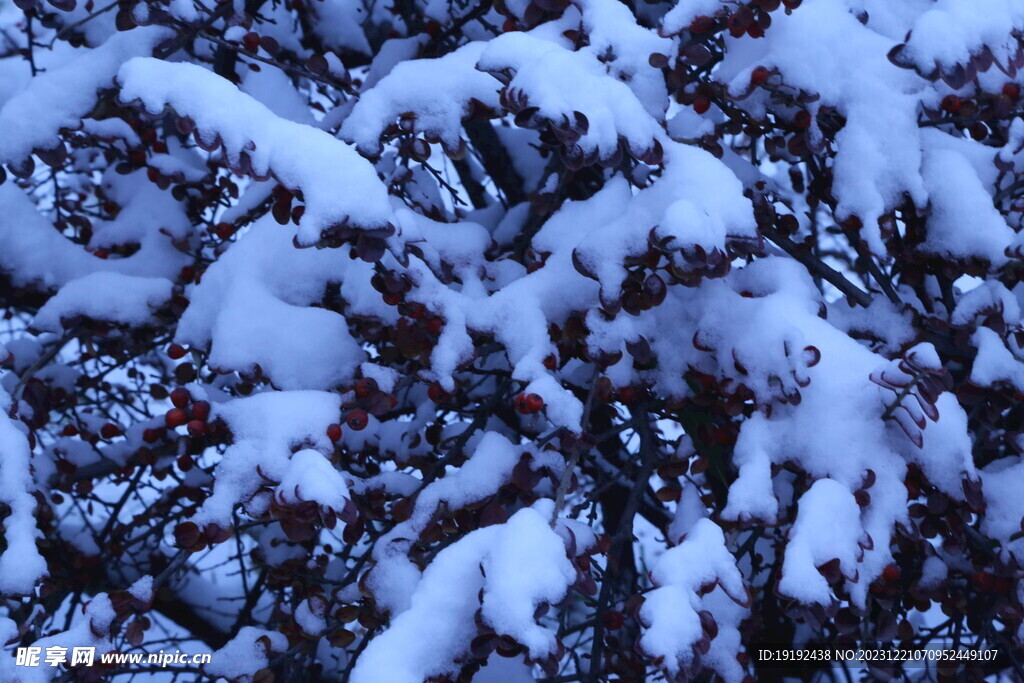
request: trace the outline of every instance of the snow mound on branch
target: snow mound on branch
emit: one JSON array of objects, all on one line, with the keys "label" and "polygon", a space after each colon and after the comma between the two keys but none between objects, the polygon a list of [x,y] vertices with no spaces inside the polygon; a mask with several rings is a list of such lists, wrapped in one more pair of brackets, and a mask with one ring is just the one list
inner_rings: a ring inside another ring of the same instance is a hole
[{"label": "snow mound on branch", "polygon": [[338,511],[343,509],[348,499],[348,488],[342,476],[320,452],[310,449],[304,449],[294,454],[289,463],[285,474],[277,488],[278,494],[285,502],[293,503],[312,501],[323,507]]},{"label": "snow mound on branch", "polygon": [[860,520],[860,509],[850,489],[834,480],[820,478],[800,497],[798,513],[786,549],[779,589],[785,594],[806,603],[828,604],[832,595],[828,582],[816,568],[834,559],[839,559],[839,568],[847,578],[856,577],[860,551],[858,542],[862,540],[864,532]]},{"label": "snow mound on branch", "polygon": [[707,152],[675,143],[668,143],[665,150],[666,164],[665,176],[635,195],[620,214],[611,216],[586,234],[576,246],[577,257],[595,275],[604,291],[610,293],[619,291],[626,276],[625,259],[645,253],[649,248],[649,235],[653,228],[659,238],[672,240],[671,246],[676,249],[697,244],[711,248],[722,245],[726,237],[751,239],[757,236],[749,200],[744,197],[742,184],[726,166]]},{"label": "snow mound on branch", "polygon": [[1024,391],[1024,366],[1008,348],[1002,338],[994,331],[987,327],[979,327],[972,336],[972,342],[978,350],[972,366],[970,380],[979,386],[988,387],[1005,382],[1014,387],[1019,391]]},{"label": "snow mound on branch", "polygon": [[661,122],[665,118],[667,91],[661,70],[651,66],[649,61],[651,53],[671,54],[673,47],[672,40],[661,37],[653,30],[640,26],[627,5],[616,0],[576,0],[581,16],[580,21],[588,37],[588,44],[581,49],[605,60],[605,66],[616,79],[627,84],[650,115]]},{"label": "snow mound on branch", "polygon": [[[707,636],[705,620],[720,615],[709,610],[708,596],[702,595],[705,588],[717,586],[736,603],[746,603],[749,598],[746,587],[733,557],[727,548],[721,528],[711,520],[701,519],[696,521],[683,541],[662,554],[651,572],[651,579],[656,587],[647,594],[639,615],[643,628],[640,645],[649,656],[663,659],[663,665],[673,676],[694,661],[694,644]],[[717,670],[730,681],[742,679],[742,671],[734,660]],[[739,620],[729,625],[734,631]],[[720,625],[719,636],[724,635]]]},{"label": "snow mound on branch", "polygon": [[688,28],[695,18],[702,16],[712,16],[720,9],[731,4],[728,0],[687,0],[676,3],[661,19],[661,32],[666,35],[674,35]]},{"label": "snow mound on branch", "polygon": [[[628,85],[609,76],[601,62],[593,55],[584,51],[573,52],[547,40],[519,32],[504,34],[489,42],[477,65],[477,69],[496,74],[512,74],[507,87],[509,100],[517,100],[521,95],[523,108],[537,108],[536,116],[551,121],[556,125],[574,126],[585,130],[575,143],[585,155],[595,153],[602,159],[611,158],[618,149],[620,138],[624,138],[634,153],[650,150],[661,133],[660,128]],[[585,116],[585,123],[580,120],[578,114]]]},{"label": "snow mound on branch", "polygon": [[201,283],[190,292],[191,303],[179,323],[176,338],[181,344],[210,349],[209,363],[215,367],[249,373],[258,365],[263,373],[282,389],[330,389],[350,379],[366,355],[349,333],[345,318],[332,311],[310,305],[322,300],[326,285],[346,279],[341,293],[357,303],[372,297],[383,308],[378,296],[368,284],[372,265],[350,260],[342,249],[300,250],[293,248],[287,231],[266,217],[253,225],[204,275]]},{"label": "snow mound on branch", "polygon": [[458,661],[468,654],[468,645],[478,631],[473,616],[480,608],[483,621],[501,635],[509,636],[526,647],[533,658],[543,657],[555,650],[555,633],[535,622],[534,613],[539,604],[559,602],[576,577],[576,572],[566,556],[564,542],[549,526],[546,516],[536,509],[524,508],[505,523],[476,530],[440,552],[426,569],[412,596],[409,609],[394,617],[389,628],[371,642],[357,662],[352,677],[353,683],[366,683],[386,680],[396,683],[418,683],[431,677],[458,673]]},{"label": "snow mound on branch", "polygon": [[1009,561],[1011,556],[1019,563],[1024,561],[1024,539],[1018,538],[1012,541],[1010,539],[1024,530],[1024,498],[1020,494],[1020,483],[1024,475],[1024,461],[1019,456],[1000,459],[986,467],[981,473],[986,509],[981,521],[981,530],[987,537],[1001,541],[1001,551],[1004,561]]},{"label": "snow mound on branch", "polygon": [[337,422],[340,412],[340,395],[331,393],[311,391],[266,392],[215,406],[215,416],[224,419],[234,438],[234,443],[228,447],[216,468],[214,490],[193,518],[196,524],[216,523],[225,527],[230,526],[232,510],[237,503],[245,503],[268,480],[282,482],[289,473],[292,447],[299,444],[313,444],[323,452],[330,452],[334,447],[325,435],[326,425]]},{"label": "snow mound on branch", "polygon": [[66,283],[55,296],[51,297],[35,316],[33,326],[43,331],[62,332],[64,322],[79,316],[95,320],[135,326],[142,326],[153,321],[153,311],[161,307],[172,297],[173,284],[165,278],[150,278],[107,272],[97,272]]},{"label": "snow mound on branch", "polygon": [[32,593],[36,582],[47,574],[47,565],[36,546],[37,531],[34,513],[37,502],[31,492],[36,489],[31,472],[31,452],[26,435],[15,421],[7,416],[11,401],[9,394],[0,388],[0,500],[10,508],[10,513],[3,521],[3,536],[5,548],[0,555],[0,595],[28,595]]},{"label": "snow mound on branch", "polygon": [[241,627],[237,636],[220,649],[212,653],[211,662],[205,665],[204,671],[211,676],[232,679],[243,676],[250,676],[268,665],[272,655],[285,652],[288,648],[287,637],[280,633],[261,629],[250,626]]},{"label": "snow mound on branch", "polygon": [[[107,594],[99,594],[75,609],[71,627],[66,630],[35,640],[31,646],[40,648],[43,656],[50,647],[65,648],[65,654],[70,655],[74,647],[91,647],[96,648],[98,662],[99,655],[110,651],[112,647],[110,628],[117,615]],[[17,667],[17,680],[21,683],[41,683],[52,680],[59,669],[41,663],[38,667]]]},{"label": "snow mound on branch", "polygon": [[326,46],[337,49],[346,49],[363,54],[373,54],[361,25],[367,20],[366,9],[359,0],[323,0],[309,6],[309,10],[314,13],[318,19],[313,25],[313,29],[323,40]]},{"label": "snow mound on branch", "polygon": [[198,135],[207,145],[224,144],[232,168],[250,169],[258,178],[272,175],[289,189],[302,191],[307,207],[298,231],[298,239],[305,244],[316,244],[324,230],[347,223],[358,228],[381,229],[391,222],[391,210],[387,195],[372,166],[349,146],[321,130],[277,117],[265,106],[242,92],[230,82],[203,68],[192,64],[167,62],[150,58],[134,58],[118,70],[117,80],[121,85],[120,99],[124,102],[140,101],[149,112],[160,114],[169,106],[180,116],[188,116],[194,121]]},{"label": "snow mound on branch", "polygon": [[1006,64],[1019,48],[1019,42],[1011,37],[1012,31],[1024,29],[1024,7],[1013,0],[939,0],[916,19],[900,56],[914,64],[921,73],[930,74],[938,68],[948,72],[958,65],[966,64],[984,48],[990,50],[993,56]]},{"label": "snow mound on branch", "polygon": [[157,43],[170,36],[171,32],[164,28],[148,27],[113,35],[98,48],[78,50],[80,54],[62,66],[38,75],[28,81],[25,89],[11,97],[0,110],[0,129],[5,133],[0,138],[0,163],[18,163],[30,157],[34,149],[48,150],[58,145],[60,130],[74,130],[80,127],[82,118],[94,108],[98,89],[109,87],[119,67],[127,60],[140,55],[148,55]]},{"label": "snow mound on branch", "polygon": [[94,256],[62,235],[39,213],[26,194],[11,181],[0,187],[0,269],[17,285],[34,285],[43,289],[59,287],[72,280],[101,271],[109,271],[133,276],[174,278],[187,262],[187,256],[174,248],[170,238],[156,229],[165,225],[177,225],[180,208],[168,213],[165,220],[148,220],[144,225],[150,228],[140,237],[140,250],[124,258],[103,260]]},{"label": "snow mound on branch", "polygon": [[410,518],[400,523],[376,542],[373,554],[377,564],[370,573],[367,582],[379,603],[394,614],[407,609],[420,577],[420,570],[406,557],[413,540],[425,529],[441,506],[454,511],[495,494],[511,478],[513,469],[519,460],[520,452],[504,437],[494,432],[487,432],[476,443],[470,442],[472,455],[457,471],[424,486],[417,496]]},{"label": "snow mound on branch", "polygon": [[373,87],[363,92],[342,127],[342,137],[355,145],[362,153],[375,155],[381,152],[380,138],[385,129],[406,112],[414,112],[413,130],[429,139],[436,138],[449,150],[458,149],[460,141],[461,121],[468,113],[471,100],[475,100],[492,109],[499,109],[497,93],[499,85],[495,79],[475,69],[476,63],[487,44],[483,42],[472,42],[440,58],[406,61],[397,65]]},{"label": "snow mound on branch", "polygon": [[927,236],[920,249],[924,252],[948,258],[980,257],[997,267],[1006,262],[1005,249],[1013,241],[1014,233],[994,205],[989,191],[983,184],[972,164],[962,155],[952,149],[926,149],[921,171],[930,200],[930,212],[927,222]]}]

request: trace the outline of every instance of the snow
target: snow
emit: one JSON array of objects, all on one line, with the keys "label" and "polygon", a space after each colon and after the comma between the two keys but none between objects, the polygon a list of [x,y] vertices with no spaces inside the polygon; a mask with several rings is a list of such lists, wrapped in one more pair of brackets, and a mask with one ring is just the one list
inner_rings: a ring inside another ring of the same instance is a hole
[{"label": "snow", "polygon": [[1024,539],[1009,540],[1021,531],[1021,521],[1024,517],[1024,501],[1019,492],[1020,477],[1024,476],[1024,463],[1019,456],[1015,456],[998,460],[980,471],[987,507],[981,522],[981,532],[990,538],[1000,541],[1002,558],[1007,561],[1013,556],[1017,562],[1024,561]]},{"label": "snow", "polygon": [[172,295],[172,284],[168,279],[131,276],[109,272],[98,272],[67,282],[36,314],[32,325],[38,329],[58,333],[64,331],[64,323],[80,316],[94,320],[117,323],[132,326],[143,326],[153,321],[153,311],[165,305]]},{"label": "snow", "polygon": [[[313,244],[320,238],[321,232],[337,225],[350,224],[356,228],[382,229],[390,222],[391,213],[385,190],[369,163],[348,146],[320,130],[278,118],[265,106],[240,91],[228,81],[199,66],[185,63],[172,63],[150,58],[135,58],[124,64],[116,74],[121,87],[120,97],[123,102],[140,101],[147,111],[158,115],[170,106],[181,116],[191,117],[204,141],[223,143],[232,166],[239,166],[244,152],[255,175],[264,177],[272,173],[284,187],[303,190],[307,207],[297,237],[303,244]],[[345,192],[337,192],[335,188],[345,188]]]},{"label": "snow", "polygon": [[488,73],[510,72],[514,74],[506,89],[511,93],[521,93],[528,107],[538,107],[537,117],[553,121],[554,125],[573,125],[578,111],[586,117],[588,128],[575,143],[586,156],[594,152],[601,159],[610,158],[618,147],[620,136],[626,139],[630,149],[637,154],[650,149],[661,132],[627,84],[606,77],[603,67],[596,57],[586,52],[573,52],[547,40],[523,33],[504,33],[490,42],[480,57],[477,68]]},{"label": "snow", "polygon": [[941,0],[917,18],[911,29],[902,54],[923,73],[930,73],[938,67],[948,69],[967,62],[986,45],[997,59],[1006,60],[1017,48],[1017,43],[1007,37],[1010,31],[1024,29],[1024,8],[1012,0]]},{"label": "snow", "polygon": [[277,489],[279,497],[286,502],[293,503],[312,500],[322,507],[329,508],[337,512],[343,509],[348,498],[348,489],[341,475],[320,452],[310,449],[304,449],[294,454],[289,462],[288,467]]},{"label": "snow", "polygon": [[[340,397],[333,393],[308,391],[268,392],[216,406],[214,414],[224,418],[234,437],[234,442],[225,452],[216,469],[214,492],[204,503],[193,519],[197,524],[216,523],[229,527],[233,507],[248,500],[265,482],[256,468],[265,476],[280,482],[290,473],[296,483],[306,482],[304,467],[290,471],[292,444],[314,443],[326,454],[332,447],[325,434],[326,426],[339,420]],[[330,503],[337,503],[342,490],[331,486],[330,482],[322,489],[316,485],[310,495],[323,494]],[[310,456],[306,455],[299,462],[309,464]],[[293,486],[286,495],[295,495]]]},{"label": "snow", "polygon": [[311,601],[308,599],[301,602],[295,611],[294,616],[296,621],[306,634],[313,635],[320,635],[326,628],[326,621],[322,614],[317,614],[311,606]]},{"label": "snow", "polygon": [[[647,594],[640,610],[640,620],[644,627],[639,644],[648,655],[664,658],[664,665],[671,674],[675,674],[691,662],[694,654],[690,649],[704,634],[698,612],[705,608],[702,588],[717,585],[736,603],[743,603],[747,601],[745,584],[732,556],[727,549],[721,528],[709,519],[700,519],[692,526],[682,543],[665,551],[657,561],[650,573],[656,587]],[[736,667],[729,665],[719,672],[733,680],[740,679],[735,674]]]},{"label": "snow", "polygon": [[371,48],[361,25],[366,21],[366,10],[358,0],[324,0],[311,6],[318,20],[315,24],[317,34],[321,36],[328,47],[338,49],[347,49],[364,54],[372,54]]},{"label": "snow", "polygon": [[0,130],[5,131],[0,141],[0,163],[20,162],[29,157],[35,149],[51,149],[57,143],[60,130],[79,128],[82,120],[95,106],[98,89],[108,86],[121,64],[137,55],[148,54],[156,44],[170,35],[166,29],[154,27],[114,35],[102,45],[93,49],[80,49],[82,54],[64,65],[31,79],[24,89],[8,99],[0,110]]},{"label": "snow", "polygon": [[1024,367],[1019,359],[1010,352],[998,334],[989,328],[985,327],[979,327],[972,337],[972,341],[978,350],[972,366],[970,378],[971,382],[979,386],[991,386],[1005,381],[1020,391],[1024,391]]},{"label": "snow", "polygon": [[152,576],[147,575],[138,579],[128,588],[128,592],[136,599],[145,604],[149,603],[154,599],[153,580]]},{"label": "snow", "polygon": [[501,634],[509,635],[529,648],[531,657],[542,657],[554,648],[554,633],[533,620],[534,609],[541,603],[557,603],[575,580],[576,572],[565,555],[562,540],[550,529],[546,515],[532,508],[523,508],[505,523],[476,530],[440,552],[427,567],[411,598],[409,608],[393,618],[389,628],[372,641],[357,661],[351,677],[354,683],[365,683],[386,680],[396,683],[415,683],[431,677],[457,673],[458,668],[453,662],[464,655],[477,630],[472,616],[480,605],[478,593],[483,593],[482,611],[484,622]]},{"label": "snow", "polygon": [[713,16],[724,6],[728,4],[727,0],[682,0],[673,6],[662,18],[661,32],[666,35],[676,34],[688,28],[694,19],[701,16]]},{"label": "snow", "polygon": [[237,635],[223,647],[212,654],[211,662],[205,665],[205,672],[209,675],[231,679],[242,676],[250,676],[261,669],[266,667],[272,654],[278,654],[288,650],[288,640],[283,634],[250,626],[243,626]]},{"label": "snow", "polygon": [[840,483],[829,479],[819,479],[800,498],[798,511],[786,549],[779,589],[784,594],[808,604],[829,604],[832,594],[825,578],[816,569],[834,559],[838,559],[840,571],[850,579],[856,575],[859,556],[858,541],[862,540],[864,532],[860,518],[860,509],[851,491]]},{"label": "snow", "polygon": [[476,70],[475,65],[487,43],[471,42],[441,58],[413,60],[400,63],[370,89],[364,90],[342,128],[342,137],[351,142],[363,153],[379,154],[382,148],[379,139],[384,130],[406,112],[415,112],[413,130],[429,139],[438,138],[448,150],[458,148],[462,120],[469,112],[470,101],[475,100],[492,109],[499,108],[497,93],[499,85],[493,78]]},{"label": "snow", "polygon": [[512,470],[519,461],[519,453],[506,438],[495,432],[488,432],[474,444],[471,457],[455,472],[422,488],[409,519],[397,525],[377,542],[373,553],[378,564],[371,573],[368,582],[380,602],[392,612],[405,611],[415,593],[420,572],[402,551],[411,544],[411,540],[424,530],[442,504],[449,510],[456,510],[492,495],[511,478]]},{"label": "snow", "polygon": [[32,455],[26,435],[7,414],[11,401],[9,394],[0,388],[0,500],[10,508],[10,514],[3,520],[3,533],[5,548],[0,555],[0,595],[30,595],[37,581],[47,574],[47,565],[36,546],[37,533],[35,516],[36,500],[31,493],[35,488],[30,468]]},{"label": "snow", "polygon": [[[49,647],[64,648],[69,655],[74,647],[91,647],[96,648],[97,657],[113,649],[110,630],[116,616],[111,600],[106,594],[99,594],[90,599],[85,596],[82,604],[73,612],[70,628],[37,639],[32,643],[32,647],[38,647],[44,655]],[[23,683],[40,683],[51,680],[61,670],[44,664],[36,667],[17,667],[17,680]]]},{"label": "snow", "polygon": [[[0,187],[0,204],[5,210],[0,215],[0,267],[18,285],[33,285],[45,289],[60,287],[69,281],[100,271],[112,271],[126,275],[169,278],[175,276],[186,263],[186,256],[174,248],[168,236],[157,230],[175,225],[181,208],[165,213],[154,213],[154,209],[161,210],[163,205],[149,203],[147,194],[138,197],[125,211],[148,204],[146,221],[132,223],[133,230],[139,235],[140,249],[129,257],[105,260],[97,258],[79,246],[61,236],[35,208],[25,193],[13,183],[6,183]],[[110,226],[124,225],[116,220]],[[102,234],[99,230],[94,238]]]},{"label": "snow", "polygon": [[[1013,238],[1013,232],[993,205],[991,196],[965,158],[954,151],[933,149],[925,152],[922,168],[922,174],[931,203],[931,213],[927,222],[927,237],[921,249],[927,253],[953,258],[980,257],[997,266],[1005,262],[1004,250]],[[964,225],[971,225],[971,230],[963,230]]]},{"label": "snow", "polygon": [[321,299],[326,285],[341,280],[347,273],[370,272],[369,265],[349,260],[342,250],[298,250],[291,247],[289,234],[268,217],[257,222],[206,273],[201,283],[190,292],[191,303],[178,326],[177,341],[196,348],[209,348],[211,365],[224,369],[250,372],[257,366],[282,389],[329,389],[351,379],[365,355],[350,335],[345,319],[336,313],[309,305]]}]

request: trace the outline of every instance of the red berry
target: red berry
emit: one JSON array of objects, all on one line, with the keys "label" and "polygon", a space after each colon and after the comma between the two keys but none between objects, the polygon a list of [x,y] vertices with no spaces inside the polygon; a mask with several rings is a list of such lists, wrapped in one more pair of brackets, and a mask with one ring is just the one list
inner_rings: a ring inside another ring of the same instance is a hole
[{"label": "red berry", "polygon": [[96,257],[102,259],[107,259],[109,255],[109,250],[100,248],[94,251],[93,254]]},{"label": "red berry", "polygon": [[225,240],[229,239],[235,232],[235,227],[232,223],[224,222],[220,222],[215,227],[214,231],[218,238]]},{"label": "red berry", "polygon": [[620,402],[627,405],[633,403],[637,397],[637,391],[635,387],[629,385],[618,389],[618,398]]},{"label": "red berry", "polygon": [[428,395],[431,400],[436,403],[443,403],[448,397],[447,392],[442,388],[440,384],[435,382],[430,385],[428,389]]},{"label": "red berry", "polygon": [[893,564],[889,564],[883,569],[882,576],[885,581],[892,582],[899,580],[901,573],[898,567]]},{"label": "red berry", "polygon": [[122,434],[122,430],[115,424],[108,422],[101,427],[100,432],[101,437],[108,440],[113,438]]},{"label": "red berry", "polygon": [[175,408],[168,411],[165,417],[166,426],[172,429],[185,424],[188,420],[186,412],[180,408]]},{"label": "red berry", "polygon": [[207,422],[209,418],[211,407],[209,402],[205,401],[199,401],[192,405],[192,413],[194,418],[203,422]]},{"label": "red berry", "polygon": [[795,127],[802,130],[809,128],[812,120],[809,112],[805,110],[801,110],[795,115],[793,122]]},{"label": "red berry", "polygon": [[555,370],[557,367],[557,358],[554,354],[550,354],[546,356],[543,362],[544,367],[549,370]]},{"label": "red berry", "polygon": [[206,432],[206,423],[200,420],[195,419],[187,422],[187,428],[190,435],[194,437],[200,436]]},{"label": "red berry", "polygon": [[383,295],[383,299],[386,304],[392,306],[396,306],[401,302],[402,298],[401,294],[389,292]]},{"label": "red berry", "polygon": [[342,437],[342,429],[340,425],[341,424],[333,423],[327,427],[326,432],[327,437],[333,442],[339,441]]},{"label": "red berry", "polygon": [[693,106],[694,111],[698,114],[703,114],[707,112],[710,107],[710,102],[708,98],[702,96],[698,96],[694,101]]},{"label": "red berry", "polygon": [[765,84],[768,80],[770,73],[766,67],[762,66],[759,66],[753,70],[750,77],[750,81],[753,86],[759,86]]},{"label": "red berry", "polygon": [[358,398],[367,398],[378,390],[377,382],[371,378],[362,378],[356,385],[355,392]]},{"label": "red berry", "polygon": [[63,428],[62,432],[62,436],[72,437],[78,434],[79,432],[78,428],[73,424],[68,424]]},{"label": "red berry", "polygon": [[173,343],[167,348],[167,353],[168,357],[174,360],[177,360],[182,358],[186,355],[186,351],[184,347],[177,343]]},{"label": "red berry", "polygon": [[242,41],[244,48],[251,52],[257,51],[260,45],[260,35],[254,32],[249,32],[243,36]]},{"label": "red berry", "polygon": [[147,177],[149,181],[155,183],[159,181],[160,177],[160,173],[158,169],[151,167],[147,168]]},{"label": "red berry", "polygon": [[148,428],[143,431],[142,439],[147,443],[151,444],[156,442],[160,439],[161,435],[161,430],[150,428]]},{"label": "red berry", "polygon": [[185,408],[188,403],[190,402],[191,398],[190,394],[187,389],[180,387],[173,390],[170,395],[171,403],[177,408]]},{"label": "red berry", "polygon": [[1009,82],[1002,87],[1002,94],[1012,99],[1017,99],[1020,95],[1020,87],[1017,83]]},{"label": "red berry", "polygon": [[958,96],[950,94],[950,95],[945,96],[941,102],[941,108],[950,113],[956,114],[961,109],[962,101]]},{"label": "red berry", "polygon": [[364,429],[368,423],[368,415],[366,411],[362,409],[354,409],[347,414],[346,423],[351,430],[358,431]]},{"label": "red berry", "polygon": [[971,578],[974,585],[981,591],[990,591],[993,587],[993,576],[985,572],[979,571],[973,574]]},{"label": "red berry", "polygon": [[194,465],[194,461],[192,457],[187,454],[183,454],[177,458],[176,462],[178,467],[180,471],[185,472],[189,471]]},{"label": "red berry", "polygon": [[504,22],[502,28],[503,32],[512,32],[517,30],[516,23],[513,18],[509,17]]},{"label": "red berry", "polygon": [[526,394],[522,393],[515,398],[515,409],[520,413],[526,415],[533,414],[541,410],[544,404],[542,397],[535,393]]},{"label": "red berry", "polygon": [[433,318],[426,322],[425,326],[427,331],[432,334],[439,334],[443,327],[443,323],[442,319],[438,318]]}]

